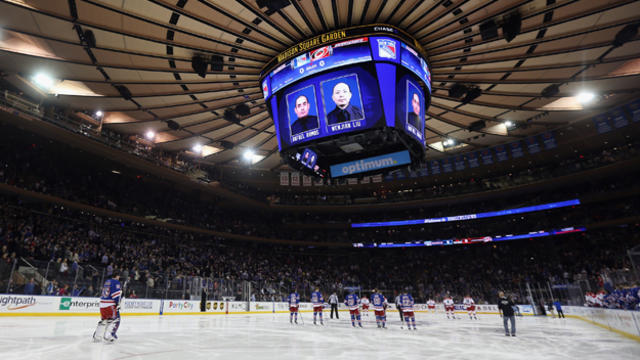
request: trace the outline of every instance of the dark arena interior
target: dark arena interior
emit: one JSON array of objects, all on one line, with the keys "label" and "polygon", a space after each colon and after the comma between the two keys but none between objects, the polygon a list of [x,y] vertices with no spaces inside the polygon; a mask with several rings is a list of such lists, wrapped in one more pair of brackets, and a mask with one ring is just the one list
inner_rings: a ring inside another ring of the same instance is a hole
[{"label": "dark arena interior", "polygon": [[640,359],[640,0],[1,0],[0,9],[0,356],[4,359],[442,359]]}]

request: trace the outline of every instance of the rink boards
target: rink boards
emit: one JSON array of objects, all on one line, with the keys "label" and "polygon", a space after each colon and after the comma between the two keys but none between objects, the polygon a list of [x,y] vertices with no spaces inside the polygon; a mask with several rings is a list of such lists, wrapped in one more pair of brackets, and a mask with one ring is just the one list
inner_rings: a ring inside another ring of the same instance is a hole
[{"label": "rink boards", "polygon": [[[205,311],[201,311],[201,300],[127,299],[123,301],[121,315],[161,315],[228,314],[289,313],[289,304],[284,302],[212,301],[205,302]],[[87,297],[69,297],[26,295],[0,295],[0,316],[93,316],[99,313],[100,299]],[[477,312],[481,314],[498,314],[497,305],[485,304],[487,305],[476,305]],[[312,312],[313,308],[311,303],[301,302],[298,307],[301,312]],[[520,311],[525,315],[534,315],[531,305],[519,305]],[[416,304],[414,308],[416,312],[428,312],[426,304]],[[389,304],[387,311],[397,311],[394,304]],[[439,304],[435,307],[438,312],[444,312],[443,306]],[[339,311],[347,311],[346,306],[340,302]],[[464,312],[463,305],[456,305],[456,311]],[[325,303],[325,310],[330,311],[329,305]]]},{"label": "rink boards", "polygon": [[[123,316],[163,315],[244,314],[254,314],[285,313],[289,312],[288,304],[284,302],[207,301],[204,306],[205,311],[201,312],[201,301],[195,300],[124,299],[121,311]],[[16,295],[0,295],[0,316],[98,316],[100,302],[99,298]],[[640,312],[610,309],[564,306],[564,312],[567,317],[577,318],[618,333],[627,337],[640,341]],[[480,304],[475,306],[478,314],[498,314],[497,305],[489,304]],[[518,305],[522,315],[534,315],[532,305]],[[312,303],[300,303],[300,312],[312,312]],[[415,304],[415,312],[429,312],[425,304]],[[463,305],[456,305],[456,312],[465,313]],[[438,313],[444,313],[443,305],[439,304],[435,307]],[[388,311],[397,311],[394,305],[390,303]],[[340,311],[348,311],[343,304],[339,304]],[[329,310],[325,303],[325,310]]]}]

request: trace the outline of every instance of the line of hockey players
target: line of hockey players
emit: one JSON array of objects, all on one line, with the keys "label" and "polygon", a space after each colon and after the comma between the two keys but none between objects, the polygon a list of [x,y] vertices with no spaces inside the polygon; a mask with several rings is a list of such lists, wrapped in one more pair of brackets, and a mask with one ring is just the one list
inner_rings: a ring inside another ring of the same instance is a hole
[{"label": "line of hockey players", "polygon": [[[101,318],[93,335],[93,341],[98,342],[113,342],[118,338],[116,334],[120,323],[120,309],[123,299],[123,292],[118,273],[114,272],[111,279],[106,280],[101,293],[100,308]],[[371,304],[375,315],[377,327],[386,329],[386,312],[389,304],[383,294],[374,289],[371,295],[371,300],[365,297],[359,298],[353,291],[346,296],[344,303],[350,311],[351,323],[355,329],[357,321],[358,327],[362,328],[362,320],[360,312],[360,306],[365,316],[369,316],[368,310]],[[395,302],[402,323],[406,322],[407,330],[417,330],[414,311],[415,301],[408,291],[397,296]],[[324,297],[317,287],[311,295],[311,300],[313,308],[313,324],[324,325],[323,318]],[[288,297],[291,324],[298,323],[300,296],[295,289]],[[469,315],[470,319],[477,319],[474,300],[468,295],[463,299],[463,304]],[[448,319],[455,319],[454,303],[451,297],[447,296],[443,302]],[[436,303],[430,298],[426,305],[431,312],[435,313]],[[300,315],[301,322],[305,322]]]},{"label": "line of hockey players", "polygon": [[597,293],[589,292],[585,293],[585,306],[592,307],[601,307],[613,309],[640,310],[640,287],[633,287],[635,288],[620,289],[614,290],[607,294],[603,289]]},{"label": "line of hockey players", "polygon": [[[352,327],[356,328],[356,322],[358,327],[362,328],[362,316],[363,315],[368,316],[369,305],[373,306],[376,322],[378,328],[386,328],[386,313],[388,306],[388,301],[381,293],[374,289],[371,295],[371,301],[366,297],[359,298],[353,291],[346,296],[344,302],[350,313]],[[414,308],[415,303],[413,297],[407,291],[397,296],[395,300],[396,307],[400,315],[401,322],[406,324],[408,330],[417,330],[416,326]],[[318,287],[311,295],[311,299],[313,310],[313,324],[318,326],[318,318],[320,325],[324,325],[323,316],[324,298]],[[287,298],[289,306],[291,324],[298,324],[300,296],[295,289]],[[467,295],[463,300],[463,305],[468,313],[470,319],[477,319],[475,303],[471,296]],[[443,301],[446,314],[448,319],[456,319],[454,303],[453,299],[448,295]],[[427,308],[433,313],[435,313],[436,304],[434,300],[430,299],[427,303]],[[360,313],[360,306],[363,314]],[[304,323],[302,317],[300,316],[302,322]]]}]

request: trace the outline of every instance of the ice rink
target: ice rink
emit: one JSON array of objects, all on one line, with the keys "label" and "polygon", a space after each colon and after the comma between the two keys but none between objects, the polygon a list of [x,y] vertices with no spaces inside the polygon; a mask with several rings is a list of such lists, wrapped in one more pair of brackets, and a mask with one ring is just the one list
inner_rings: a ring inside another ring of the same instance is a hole
[{"label": "ice rink", "polygon": [[94,343],[90,340],[98,317],[0,317],[0,358],[5,359],[184,359],[350,359],[489,359],[640,359],[640,343],[578,319],[559,319],[532,317],[517,318],[517,337],[505,337],[500,317],[494,315],[479,315],[479,321],[471,321],[465,315],[456,320],[447,320],[443,314],[417,313],[418,331],[402,330],[396,313],[389,313],[388,330],[377,329],[372,315],[365,319],[362,329],[353,329],[347,319],[348,314],[341,314],[341,319],[325,321],[324,327],[312,325],[312,314],[304,313],[304,325],[289,325],[288,314],[228,315],[134,316],[124,317],[118,334],[120,339],[114,344]]}]

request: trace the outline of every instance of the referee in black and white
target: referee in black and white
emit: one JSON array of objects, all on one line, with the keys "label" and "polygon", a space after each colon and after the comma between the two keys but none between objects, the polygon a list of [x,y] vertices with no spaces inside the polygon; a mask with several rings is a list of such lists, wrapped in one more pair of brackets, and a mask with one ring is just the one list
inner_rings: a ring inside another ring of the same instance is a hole
[{"label": "referee in black and white", "polygon": [[338,306],[338,298],[335,292],[331,294],[331,295],[329,298],[329,303],[331,307],[331,311],[330,318],[333,319],[333,316],[335,310],[336,318],[337,319],[339,319]]},{"label": "referee in black and white", "polygon": [[[503,319],[503,323],[505,331],[505,336],[511,336],[515,337],[516,335],[515,319],[514,312],[513,308],[515,305],[511,298],[506,298],[504,292],[499,291],[498,307],[500,314]],[[508,322],[512,323],[511,324],[511,332],[509,332]]]},{"label": "referee in black and white", "polygon": [[402,311],[402,307],[400,301],[400,293],[398,293],[395,298],[395,304],[399,314],[401,321],[401,325],[404,324],[403,314]]}]

